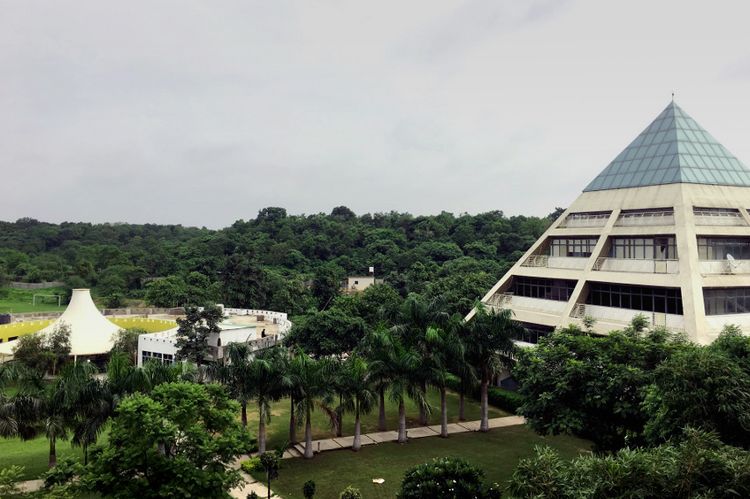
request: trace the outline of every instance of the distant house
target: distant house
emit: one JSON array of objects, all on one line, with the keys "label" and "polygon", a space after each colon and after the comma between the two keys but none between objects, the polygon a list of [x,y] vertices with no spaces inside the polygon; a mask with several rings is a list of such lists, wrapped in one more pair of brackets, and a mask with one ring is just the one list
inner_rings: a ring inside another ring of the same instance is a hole
[{"label": "distant house", "polygon": [[369,275],[367,276],[350,276],[346,278],[342,285],[343,292],[348,293],[355,293],[363,291],[374,284],[378,283],[373,275]]}]

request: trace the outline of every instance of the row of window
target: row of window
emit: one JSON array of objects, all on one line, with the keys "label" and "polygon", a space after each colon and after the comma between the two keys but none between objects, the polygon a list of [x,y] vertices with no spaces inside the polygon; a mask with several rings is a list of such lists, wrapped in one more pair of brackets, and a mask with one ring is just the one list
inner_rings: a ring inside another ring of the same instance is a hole
[{"label": "row of window", "polygon": [[[651,218],[655,219],[671,217],[674,213],[673,208],[656,208],[654,209],[626,210],[622,210],[617,222],[637,219]],[[718,208],[694,207],[693,210],[694,215],[699,216],[724,217],[741,217],[739,210],[734,208]],[[580,212],[578,213],[570,213],[567,217],[567,221],[578,220],[607,219],[611,212]],[[670,224],[674,222],[666,221]]]},{"label": "row of window", "polygon": [[668,288],[591,282],[586,303],[599,306],[630,309],[651,312],[674,314],[682,315],[683,311],[680,288]]},{"label": "row of window", "polygon": [[708,288],[703,290],[704,298],[705,315],[716,315],[735,314],[750,313],[750,287],[741,287],[737,288]]},{"label": "row of window", "polygon": [[744,237],[698,237],[698,250],[700,260],[725,260],[729,255],[735,259],[741,259],[745,260],[750,259],[750,238]]},{"label": "row of window", "polygon": [[513,339],[519,341],[532,344],[537,344],[540,338],[550,335],[554,331],[554,327],[543,325],[521,322],[520,324],[524,328],[521,330],[513,333]]},{"label": "row of window", "polygon": [[598,240],[597,236],[592,238],[554,238],[551,243],[549,253],[550,256],[555,257],[590,257]]},{"label": "row of window", "polygon": [[575,280],[537,278],[530,277],[516,276],[512,279],[511,290],[514,295],[527,297],[561,301],[568,301],[576,284]]},{"label": "row of window", "polygon": [[609,256],[614,258],[627,259],[668,260],[673,260],[677,259],[677,250],[674,236],[663,236],[659,237],[645,237],[641,238],[623,237],[618,237],[612,238],[612,244],[610,250]]},{"label": "row of window", "polygon": [[[655,236],[653,237],[613,237],[608,256],[612,258],[625,259],[674,260],[678,258],[675,236]],[[750,260],[750,237],[708,237],[698,236],[697,241],[700,260],[725,260],[729,256],[738,260]],[[554,257],[590,257],[599,238],[568,238],[558,237],[551,240],[548,255]]]},{"label": "row of window", "polygon": [[156,352],[142,351],[142,364],[146,364],[148,362],[157,362],[165,364],[170,364],[174,363],[174,356],[171,354],[164,354]]}]

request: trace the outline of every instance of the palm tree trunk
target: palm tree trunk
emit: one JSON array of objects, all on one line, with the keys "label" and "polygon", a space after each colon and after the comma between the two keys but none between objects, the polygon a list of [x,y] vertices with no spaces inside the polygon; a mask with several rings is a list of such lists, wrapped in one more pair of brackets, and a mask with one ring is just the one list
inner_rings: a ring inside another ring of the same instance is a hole
[{"label": "palm tree trunk", "polygon": [[406,430],[406,420],[405,407],[403,399],[399,403],[399,420],[398,439],[398,443],[407,443]]},{"label": "palm tree trunk", "polygon": [[248,420],[247,415],[247,401],[242,401],[241,404],[241,419],[243,428],[246,429],[247,427]]},{"label": "palm tree trunk", "polygon": [[296,425],[295,406],[295,402],[294,397],[291,398],[290,409],[289,436],[289,440],[291,444],[297,444]]},{"label": "palm tree trunk", "polygon": [[309,459],[313,457],[312,441],[311,418],[310,409],[308,408],[306,412],[305,427],[305,443],[304,458]]},{"label": "palm tree trunk", "polygon": [[385,398],[384,387],[381,387],[379,391],[379,410],[378,431],[386,431],[386,425],[385,402]]},{"label": "palm tree trunk", "polygon": [[460,392],[459,393],[459,413],[458,417],[459,421],[465,421],[465,395],[464,390],[462,385]]},{"label": "palm tree trunk", "polygon": [[488,390],[489,380],[484,376],[481,383],[481,414],[480,431],[485,432],[489,431],[488,418]]},{"label": "palm tree trunk", "polygon": [[343,409],[342,405],[343,403],[343,399],[341,394],[339,394],[339,405],[336,411],[337,423],[336,433],[336,437],[343,437]]},{"label": "palm tree trunk", "polygon": [[446,438],[448,437],[448,431],[447,427],[448,423],[447,406],[447,402],[446,389],[444,386],[440,388],[441,406],[441,437]]},{"label": "palm tree trunk", "polygon": [[259,420],[258,443],[258,451],[260,455],[266,452],[266,421],[265,412],[261,404],[259,407]]},{"label": "palm tree trunk", "polygon": [[355,418],[354,437],[352,449],[354,451],[359,451],[361,447],[361,426],[359,408],[358,406],[355,410]]},{"label": "palm tree trunk", "polygon": [[49,455],[48,468],[52,468],[56,466],[57,462],[56,451],[56,439],[53,435],[49,440]]},{"label": "palm tree trunk", "polygon": [[[419,421],[420,425],[425,426],[428,424],[427,413],[425,405],[420,404],[419,411]],[[422,381],[421,386],[421,390],[426,399],[427,394],[427,390],[426,383]]]}]

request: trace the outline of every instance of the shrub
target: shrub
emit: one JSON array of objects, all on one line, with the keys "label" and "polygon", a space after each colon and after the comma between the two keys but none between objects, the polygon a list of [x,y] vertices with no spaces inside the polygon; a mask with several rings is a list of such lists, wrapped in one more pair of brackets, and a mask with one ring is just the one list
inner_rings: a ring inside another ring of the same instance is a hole
[{"label": "shrub", "polygon": [[303,495],[305,499],[311,499],[314,497],[316,489],[316,485],[314,481],[310,480],[307,480],[303,485]]},{"label": "shrub", "polygon": [[14,465],[6,468],[0,469],[0,497],[5,497],[18,492],[17,486],[17,482],[19,482],[24,472],[24,467]]},{"label": "shrub", "polygon": [[497,387],[492,387],[488,389],[488,402],[492,405],[511,413],[516,414],[519,408],[524,402],[524,397],[519,393]]},{"label": "shrub", "polygon": [[251,473],[255,471],[264,471],[264,469],[260,459],[260,457],[253,457],[241,463],[241,469],[247,473]]},{"label": "shrub", "polygon": [[448,499],[477,498],[483,497],[483,472],[463,459],[462,458],[437,458],[427,463],[416,466],[407,471],[398,495],[398,499],[421,499],[444,498]]},{"label": "shrub", "polygon": [[338,499],[362,499],[362,495],[359,489],[355,488],[351,486],[349,486],[341,492]]},{"label": "shrub", "polygon": [[82,465],[74,459],[68,457],[60,460],[55,467],[52,468],[45,472],[43,476],[45,488],[49,489],[57,485],[63,485],[70,482],[73,478],[81,473],[82,469]]}]

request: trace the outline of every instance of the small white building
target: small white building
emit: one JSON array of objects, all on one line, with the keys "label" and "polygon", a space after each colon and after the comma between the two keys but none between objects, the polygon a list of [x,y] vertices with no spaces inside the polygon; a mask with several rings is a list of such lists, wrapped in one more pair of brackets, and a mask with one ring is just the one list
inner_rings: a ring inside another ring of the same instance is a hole
[{"label": "small white building", "polygon": [[[224,358],[224,348],[231,343],[249,343],[253,350],[261,350],[277,344],[285,337],[292,325],[285,313],[251,309],[224,309],[225,318],[219,325],[221,329],[220,333],[211,335],[208,340],[209,349],[208,360],[220,360]],[[165,331],[140,335],[138,343],[138,365],[141,366],[151,360],[170,364],[174,362],[177,350],[176,346],[178,327]]]},{"label": "small white building", "polygon": [[372,275],[368,275],[366,276],[350,276],[345,280],[343,284],[343,288],[344,292],[349,293],[354,293],[363,291],[372,285],[376,284],[376,278]]}]

